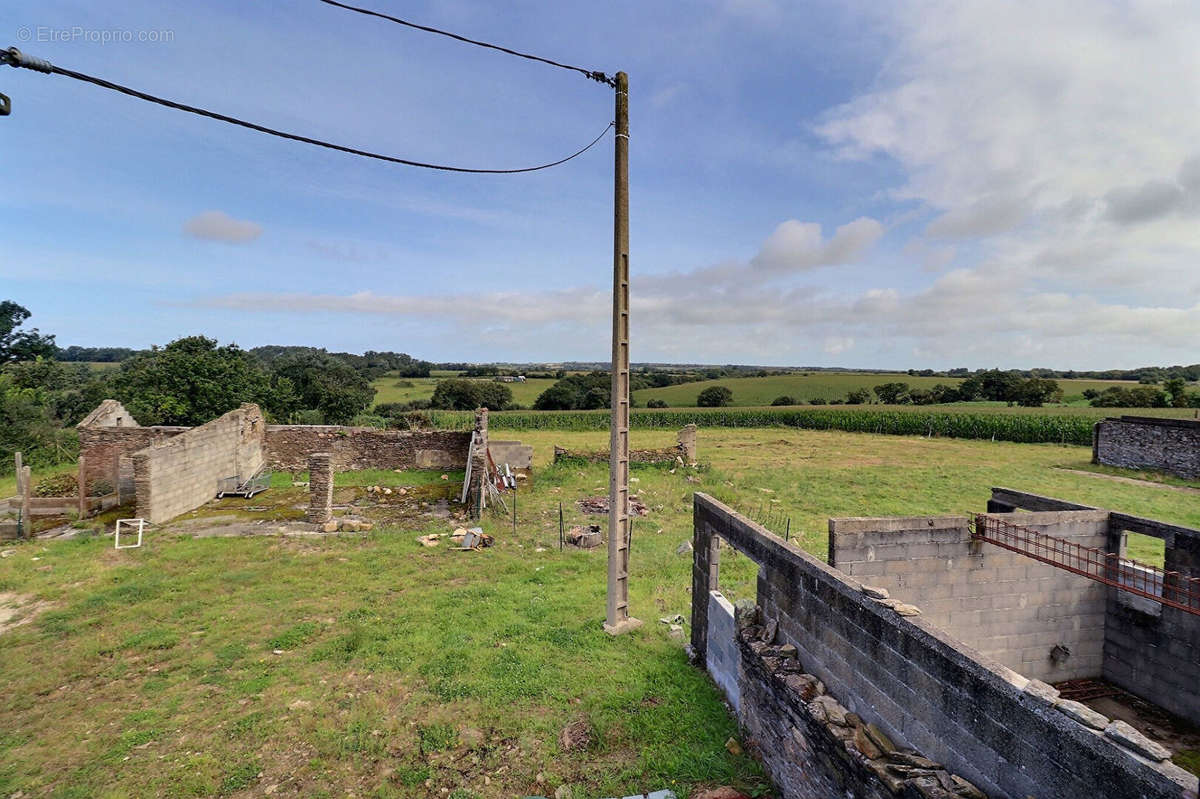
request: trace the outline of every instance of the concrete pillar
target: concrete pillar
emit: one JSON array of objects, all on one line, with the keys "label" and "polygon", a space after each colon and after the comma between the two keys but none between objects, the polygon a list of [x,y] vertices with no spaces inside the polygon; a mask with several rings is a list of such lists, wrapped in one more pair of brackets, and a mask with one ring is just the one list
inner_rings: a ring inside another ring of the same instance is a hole
[{"label": "concrete pillar", "polygon": [[306,517],[308,522],[315,524],[324,524],[332,519],[333,477],[332,458],[331,453],[314,453],[308,457],[310,502]]}]

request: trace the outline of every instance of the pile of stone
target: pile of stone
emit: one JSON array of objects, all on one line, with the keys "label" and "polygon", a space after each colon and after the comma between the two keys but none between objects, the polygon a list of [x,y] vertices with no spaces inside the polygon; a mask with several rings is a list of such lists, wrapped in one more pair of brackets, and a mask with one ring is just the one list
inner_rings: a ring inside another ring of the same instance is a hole
[{"label": "pile of stone", "polygon": [[973,784],[913,750],[897,746],[880,728],[847,709],[827,693],[821,679],[805,672],[793,644],[775,644],[778,625],[772,620],[760,625],[758,608],[745,609],[739,606],[735,615],[739,628],[738,634],[744,657],[757,657],[763,670],[779,683],[780,688],[796,698],[795,706],[804,708],[811,720],[837,744],[833,749],[849,768],[859,767],[871,773],[891,794],[916,799],[987,799],[986,794]]},{"label": "pile of stone", "polygon": [[[577,506],[583,512],[588,514],[607,515],[609,511],[609,497],[605,495],[585,498],[578,501]],[[645,516],[650,512],[647,506],[635,495],[630,495],[629,500],[629,511],[632,515]]]},{"label": "pile of stone", "polygon": [[377,485],[367,486],[366,492],[372,495],[389,496],[394,493],[400,496],[404,496],[408,494],[408,489],[404,487],[394,489]]},{"label": "pile of stone", "polygon": [[373,523],[363,520],[344,517],[343,518],[331,519],[321,525],[321,531],[326,533],[345,532],[365,532],[373,529]]},{"label": "pile of stone", "polygon": [[565,539],[567,544],[584,549],[590,549],[600,546],[602,542],[602,532],[599,525],[589,525],[585,527],[581,526],[572,527],[566,534]]}]

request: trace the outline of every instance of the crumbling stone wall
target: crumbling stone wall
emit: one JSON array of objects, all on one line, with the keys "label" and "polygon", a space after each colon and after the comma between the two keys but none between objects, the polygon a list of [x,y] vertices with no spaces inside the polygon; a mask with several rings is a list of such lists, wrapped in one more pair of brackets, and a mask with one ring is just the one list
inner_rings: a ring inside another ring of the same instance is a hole
[{"label": "crumbling stone wall", "polygon": [[123,496],[130,496],[134,492],[132,454],[153,444],[185,432],[188,427],[164,426],[141,427],[117,400],[106,399],[77,425],[81,456],[83,460],[82,477],[87,485],[102,481],[108,483]]},{"label": "crumbling stone wall", "polygon": [[[685,464],[693,464],[697,462],[696,425],[689,424],[679,431],[676,446],[659,449],[631,449],[630,454],[630,463],[662,463],[681,462]],[[590,462],[607,463],[610,459],[609,450],[589,451],[573,451],[555,446],[554,457],[555,462],[562,460],[581,460]]]},{"label": "crumbling stone wall", "polygon": [[[1043,682],[1029,680],[982,655],[920,615],[902,616],[893,602],[876,600],[862,590],[862,585],[706,495],[697,492],[694,507],[692,642],[698,661],[705,662],[707,650],[709,591],[718,589],[711,568],[713,538],[719,537],[760,565],[757,598],[765,626],[773,626],[777,649],[763,652],[765,672],[744,655],[741,668],[741,725],[764,738],[760,747],[768,771],[788,799],[819,799],[846,795],[871,797],[877,775],[871,769],[846,769],[822,753],[820,740],[799,715],[799,701],[781,696],[779,684],[797,683],[800,699],[804,698],[799,674],[812,675],[845,712],[853,713],[863,725],[872,724],[897,747],[911,750],[966,778],[992,797],[1105,797],[1109,799],[1181,798],[1195,795],[1197,780],[1163,759],[1135,754],[1134,742],[1115,721],[1098,731],[1068,714],[1076,709]],[[934,785],[919,796],[965,795],[934,792]],[[803,765],[796,760],[807,752],[817,753]],[[828,776],[828,783],[811,786],[820,776]],[[772,744],[787,755],[771,756]],[[784,666],[793,657],[798,666]]]},{"label": "crumbling stone wall", "polygon": [[330,454],[336,471],[343,471],[370,468],[395,469],[464,469],[471,433],[443,431],[402,431],[371,428],[335,426],[269,425],[266,431],[266,457],[271,468],[282,470],[301,471],[307,468],[308,456],[323,451]]},{"label": "crumbling stone wall", "polygon": [[220,479],[228,477],[249,478],[263,466],[265,424],[261,410],[256,405],[247,404],[212,421],[141,450],[132,456],[138,516],[158,524],[200,506],[215,497]]},{"label": "crumbling stone wall", "polygon": [[[974,648],[1026,677],[1052,682],[1102,675],[1107,592],[1103,584],[995,546],[972,541],[967,518],[960,515],[905,518],[850,518],[829,520],[829,563],[851,577],[889,591],[893,598],[919,606],[926,618]],[[1109,513],[1105,510],[1022,513],[1019,525],[1101,550],[1107,544]]]},{"label": "crumbling stone wall", "polygon": [[327,453],[316,453],[309,456],[308,463],[310,503],[306,513],[306,521],[321,526],[332,519],[333,479],[333,468],[331,455]]},{"label": "crumbling stone wall", "polygon": [[1097,423],[1093,429],[1093,462],[1122,468],[1158,470],[1189,479],[1200,478],[1200,421],[1130,416],[1110,418]]}]

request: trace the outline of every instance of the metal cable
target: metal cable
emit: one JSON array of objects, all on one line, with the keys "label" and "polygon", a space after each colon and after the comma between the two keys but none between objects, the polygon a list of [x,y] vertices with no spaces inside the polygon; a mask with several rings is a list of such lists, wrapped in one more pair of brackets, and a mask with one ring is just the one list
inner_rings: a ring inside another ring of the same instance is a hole
[{"label": "metal cable", "polygon": [[194,114],[281,138],[372,159],[414,167],[451,172],[478,174],[512,174],[539,171],[563,164],[585,153],[601,140],[614,125],[611,121],[600,134],[587,145],[570,155],[549,163],[528,167],[505,169],[471,168],[423,162],[376,153],[279,130],[156,96],[99,78],[56,66],[47,61],[29,56],[13,47],[6,51],[0,50],[0,62],[49,74],[57,74],[170,108]]},{"label": "metal cable", "polygon": [[443,30],[405,20],[388,14],[332,0],[318,0],[325,4],[362,14],[383,19],[418,30],[448,37],[461,42],[499,51],[511,55],[557,67],[578,72],[591,79],[615,88],[616,84],[615,79],[602,72],[562,63],[538,56],[514,50],[501,46],[469,38]]}]

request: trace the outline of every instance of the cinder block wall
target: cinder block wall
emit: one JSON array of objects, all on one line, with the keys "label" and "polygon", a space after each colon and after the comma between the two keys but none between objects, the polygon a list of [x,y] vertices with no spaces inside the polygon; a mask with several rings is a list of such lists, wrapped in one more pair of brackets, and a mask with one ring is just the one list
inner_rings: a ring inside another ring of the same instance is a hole
[{"label": "cinder block wall", "polygon": [[1159,470],[1187,478],[1200,477],[1200,421],[1125,416],[1100,421],[1093,427],[1093,462],[1125,468]]},{"label": "cinder block wall", "polygon": [[707,647],[705,664],[708,672],[721,689],[736,712],[740,705],[739,670],[741,657],[737,643],[734,608],[731,602],[718,591],[709,591]]},{"label": "cinder block wall", "polygon": [[[1102,675],[1107,593],[1102,584],[987,543],[972,544],[966,516],[934,516],[930,517],[830,519],[829,526],[829,564],[868,584],[886,588],[893,597],[920,607],[924,617],[986,655],[1029,678],[1051,682]],[[1018,524],[1090,547],[1105,548],[1110,514],[1105,510],[1022,513]],[[1069,655],[1055,663],[1050,652],[1058,644],[1069,649]]]},{"label": "cinder block wall", "polygon": [[[692,644],[703,663],[707,654],[709,591],[716,589],[711,575],[712,539],[718,536],[760,565],[757,597],[765,618],[777,621],[779,638],[795,646],[804,669],[822,680],[831,695],[864,720],[878,725],[888,735],[967,778],[994,797],[1104,797],[1114,799],[1187,796],[1197,788],[1193,777],[1185,789],[1172,779],[1180,775],[1168,765],[1153,765],[1062,714],[1024,690],[1028,680],[970,647],[922,616],[904,618],[863,594],[858,583],[706,495],[695,494],[692,611]],[[753,729],[745,714],[756,712],[754,685],[742,685],[741,723]],[[794,761],[767,760],[768,770],[801,768]],[[773,773],[776,784],[796,782]]]},{"label": "cinder block wall", "polygon": [[132,457],[134,468],[138,515],[154,523],[161,523],[214,499],[220,479],[235,476],[245,479],[257,472],[264,464],[264,440],[265,423],[260,409],[255,405],[247,404],[216,419],[135,453]]}]

